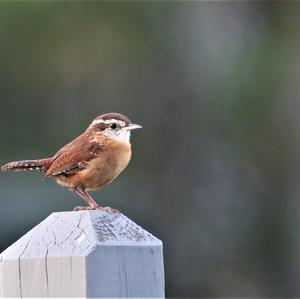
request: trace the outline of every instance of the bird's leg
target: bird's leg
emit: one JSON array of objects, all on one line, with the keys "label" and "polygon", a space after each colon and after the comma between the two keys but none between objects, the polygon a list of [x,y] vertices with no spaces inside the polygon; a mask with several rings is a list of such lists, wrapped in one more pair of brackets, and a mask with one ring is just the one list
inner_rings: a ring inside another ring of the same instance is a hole
[{"label": "bird's leg", "polygon": [[75,190],[74,188],[74,192],[80,196],[88,205],[87,207],[77,207],[73,210],[93,210],[99,208],[98,204],[93,200],[93,199],[87,192],[80,188],[76,188]]},{"label": "bird's leg", "polygon": [[102,207],[98,205],[88,193],[84,190],[80,188],[75,188],[77,189],[71,190],[77,193],[88,205],[89,206],[79,206],[74,208],[74,211],[87,210],[101,210],[111,212],[119,212],[118,210],[108,207]]}]

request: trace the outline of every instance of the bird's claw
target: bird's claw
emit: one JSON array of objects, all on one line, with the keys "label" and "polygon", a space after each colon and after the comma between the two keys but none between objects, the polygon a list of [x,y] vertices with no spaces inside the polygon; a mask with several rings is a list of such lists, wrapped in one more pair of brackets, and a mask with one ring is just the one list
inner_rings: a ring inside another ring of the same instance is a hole
[{"label": "bird's claw", "polygon": [[75,211],[80,211],[89,210],[93,210],[95,209],[89,206],[77,206],[72,210]]},{"label": "bird's claw", "polygon": [[119,211],[110,207],[104,207],[98,206],[94,207],[88,206],[78,206],[74,208],[73,211],[77,211],[92,210],[96,210],[105,211],[111,213],[120,213]]}]

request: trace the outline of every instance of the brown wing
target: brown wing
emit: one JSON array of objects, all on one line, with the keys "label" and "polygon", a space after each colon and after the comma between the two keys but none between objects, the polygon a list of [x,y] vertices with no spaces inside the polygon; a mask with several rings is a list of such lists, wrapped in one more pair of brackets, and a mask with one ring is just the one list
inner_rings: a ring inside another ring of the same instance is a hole
[{"label": "brown wing", "polygon": [[46,176],[54,176],[62,174],[67,174],[65,175],[73,174],[80,170],[85,168],[87,162],[97,157],[97,156],[101,150],[100,144],[96,142],[91,142],[86,134],[82,134],[71,142],[58,151],[54,157],[54,161],[51,166],[47,171]]}]

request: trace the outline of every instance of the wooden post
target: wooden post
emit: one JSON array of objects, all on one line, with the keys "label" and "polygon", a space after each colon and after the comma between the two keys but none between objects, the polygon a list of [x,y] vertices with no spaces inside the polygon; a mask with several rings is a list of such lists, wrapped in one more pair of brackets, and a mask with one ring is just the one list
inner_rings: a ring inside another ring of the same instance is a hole
[{"label": "wooden post", "polygon": [[67,212],[53,213],[3,252],[0,256],[0,297],[75,297],[88,298],[92,297],[121,298],[130,298],[134,297],[141,298],[149,297],[154,298],[164,298],[164,276],[162,242],[129,219],[121,213],[111,213],[104,211],[83,211],[79,212]]}]

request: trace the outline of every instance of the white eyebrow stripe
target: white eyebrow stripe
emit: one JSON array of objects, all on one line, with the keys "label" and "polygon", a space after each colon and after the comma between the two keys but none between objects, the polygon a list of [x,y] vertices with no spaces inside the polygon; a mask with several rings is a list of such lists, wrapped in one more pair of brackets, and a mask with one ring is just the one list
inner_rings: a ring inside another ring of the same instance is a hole
[{"label": "white eyebrow stripe", "polygon": [[109,120],[97,119],[94,120],[91,125],[92,126],[96,124],[102,123],[107,124],[117,123],[122,127],[126,125],[127,124],[123,121],[112,118],[112,119]]}]

